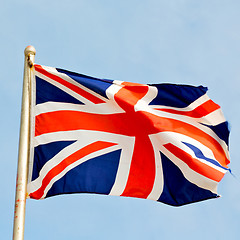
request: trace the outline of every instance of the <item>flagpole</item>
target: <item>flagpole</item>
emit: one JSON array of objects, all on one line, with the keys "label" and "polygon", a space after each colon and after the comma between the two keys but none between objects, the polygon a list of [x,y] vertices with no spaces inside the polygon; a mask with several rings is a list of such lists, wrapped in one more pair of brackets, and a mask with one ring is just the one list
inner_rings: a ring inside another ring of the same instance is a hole
[{"label": "flagpole", "polygon": [[30,126],[30,96],[31,82],[31,78],[33,74],[33,65],[36,52],[35,48],[32,46],[27,46],[24,52],[25,56],[24,71],[23,83],[22,98],[21,117],[20,132],[19,141],[18,164],[16,185],[15,206],[14,219],[13,236],[13,240],[23,240],[24,238],[25,209],[26,204],[27,184],[28,163],[29,153],[29,148]]}]

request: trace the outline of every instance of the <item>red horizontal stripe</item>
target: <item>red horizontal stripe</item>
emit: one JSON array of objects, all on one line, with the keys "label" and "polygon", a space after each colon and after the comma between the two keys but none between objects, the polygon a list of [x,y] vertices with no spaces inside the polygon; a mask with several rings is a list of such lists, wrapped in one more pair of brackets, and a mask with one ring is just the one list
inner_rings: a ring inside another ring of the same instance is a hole
[{"label": "red horizontal stripe", "polygon": [[88,130],[108,132],[112,133],[121,134],[129,136],[138,136],[139,134],[143,134],[147,135],[159,132],[149,118],[144,116],[144,113],[140,112],[124,113],[101,115],[103,114],[95,114],[73,111],[54,111],[56,112],[42,113],[35,117],[35,136],[38,136],[47,133],[62,131],[84,130]]},{"label": "red horizontal stripe", "polygon": [[34,65],[36,71],[57,82],[61,84],[75,92],[81,96],[96,104],[103,103],[105,102],[101,99],[82,89],[75,85],[74,85],[58,76],[54,75],[55,74],[50,73],[44,69],[43,69],[41,65]]},{"label": "red horizontal stripe", "polygon": [[195,118],[201,118],[216,110],[220,108],[220,106],[212,101],[213,100],[209,100],[207,101],[196,108],[190,111],[185,111],[170,109],[158,109],[158,108],[155,110],[159,110],[161,111],[170,113],[175,114],[187,116]]},{"label": "red horizontal stripe", "polygon": [[208,178],[218,182],[223,178],[224,175],[225,174],[203,163],[197,159],[193,158],[192,156],[181,149],[170,143],[167,144],[165,144],[164,147],[172,153],[178,158],[187,164],[191,169]]},{"label": "red horizontal stripe", "polygon": [[113,114],[105,115],[93,114],[71,111],[59,111],[55,112],[45,113],[36,116],[35,125],[35,136],[37,136],[46,133],[62,131],[81,130],[91,130],[107,132],[131,136],[148,135],[165,131],[170,131],[180,133],[195,139],[212,150],[215,157],[222,166],[226,167],[229,162],[222,147],[218,141],[203,131],[187,123],[178,120],[160,117],[146,112],[137,112]]},{"label": "red horizontal stripe", "polygon": [[65,159],[56,166],[49,171],[46,175],[42,181],[42,185],[38,190],[34,192],[29,195],[30,197],[35,199],[39,199],[44,195],[44,191],[53,178],[60,174],[62,171],[75,162],[91,153],[116,145],[117,144],[113,143],[98,141],[82,148],[71,155]]}]

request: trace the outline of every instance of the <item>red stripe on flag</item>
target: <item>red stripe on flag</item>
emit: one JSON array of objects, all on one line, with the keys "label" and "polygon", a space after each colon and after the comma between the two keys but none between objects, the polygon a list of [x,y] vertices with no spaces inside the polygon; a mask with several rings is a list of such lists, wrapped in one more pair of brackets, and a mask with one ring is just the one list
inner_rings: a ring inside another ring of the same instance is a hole
[{"label": "red stripe on flag", "polygon": [[74,85],[58,76],[55,75],[46,71],[41,65],[34,65],[36,71],[57,82],[61,84],[75,92],[83,97],[96,104],[103,103],[105,102],[101,99],[82,89],[75,85]]},{"label": "red stripe on flag", "polygon": [[185,111],[170,109],[160,109],[156,108],[156,110],[157,110],[174,114],[182,115],[191,117],[196,118],[201,118],[221,108],[220,107],[220,106],[212,101],[213,100],[209,100],[204,103],[196,108],[190,111]]},{"label": "red stripe on flag", "polygon": [[157,116],[146,112],[133,112],[105,115],[93,114],[71,111],[55,111],[57,112],[44,113],[36,116],[35,123],[35,136],[38,136],[42,134],[61,131],[84,130],[102,131],[130,136],[138,136],[140,133],[147,136],[159,132],[170,131],[180,133],[195,139],[212,150],[215,157],[222,166],[226,168],[229,162],[223,149],[219,142],[203,131],[191,125],[181,121]]},{"label": "red stripe on flag", "polygon": [[134,130],[135,140],[135,144],[130,169],[128,180],[124,191],[121,196],[145,198],[151,193],[154,183],[155,177],[155,159],[153,147],[148,136],[152,131],[154,132],[157,130],[149,123],[149,119],[145,117],[142,112],[135,112],[134,105],[148,93],[149,87],[144,85],[125,82],[121,84],[125,86],[117,92],[115,96],[115,99],[119,106],[126,111],[126,116],[130,119],[125,123],[128,128],[128,134]]},{"label": "red stripe on flag", "polygon": [[229,164],[229,160],[228,160],[224,151],[223,148],[219,142],[207,133],[192,125],[185,122],[169,118],[166,118],[153,115],[149,113],[145,113],[145,115],[149,115],[149,117],[154,125],[155,128],[160,130],[158,132],[170,131],[183,134],[184,135],[188,136],[198,141],[212,150],[213,153],[215,158],[223,167],[228,168],[227,164]]},{"label": "red stripe on flag", "polygon": [[43,178],[41,187],[36,191],[32,193],[28,196],[35,199],[39,199],[44,195],[44,191],[53,178],[60,174],[63,171],[69,166],[75,162],[91,153],[110,147],[116,145],[115,143],[111,143],[107,142],[98,141],[82,148],[63,160],[58,165],[54,167],[48,172],[44,178]]},{"label": "red stripe on flag", "polygon": [[224,175],[225,174],[203,163],[197,159],[193,158],[192,156],[181,149],[170,143],[167,144],[165,144],[164,147],[172,153],[178,158],[187,164],[191,169],[208,178],[218,182],[223,178]]},{"label": "red stripe on flag", "polygon": [[115,94],[114,98],[120,107],[126,111],[128,113],[133,111],[135,112],[134,106],[136,105],[138,101],[146,95],[149,89],[149,87],[145,85],[144,85],[125,82],[122,83],[123,87]]},{"label": "red stripe on flag", "polygon": [[142,198],[147,198],[151,192],[154,184],[155,176],[155,157],[153,147],[148,136],[138,136],[135,140],[135,144],[129,175],[128,180],[124,191],[121,196],[135,197]]}]

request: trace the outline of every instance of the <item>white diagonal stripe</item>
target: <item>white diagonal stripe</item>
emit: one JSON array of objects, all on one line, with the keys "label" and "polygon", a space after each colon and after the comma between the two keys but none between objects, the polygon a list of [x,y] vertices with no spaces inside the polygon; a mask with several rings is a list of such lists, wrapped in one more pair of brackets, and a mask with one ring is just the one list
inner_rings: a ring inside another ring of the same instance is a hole
[{"label": "white diagonal stripe", "polygon": [[[54,68],[50,67],[42,66],[43,68],[44,69],[52,74],[57,76],[70,83],[82,89],[87,92],[104,101],[108,100],[99,94],[93,91],[79,83],[70,77],[66,74],[59,72]],[[103,81],[105,80],[99,79],[99,81]]]}]

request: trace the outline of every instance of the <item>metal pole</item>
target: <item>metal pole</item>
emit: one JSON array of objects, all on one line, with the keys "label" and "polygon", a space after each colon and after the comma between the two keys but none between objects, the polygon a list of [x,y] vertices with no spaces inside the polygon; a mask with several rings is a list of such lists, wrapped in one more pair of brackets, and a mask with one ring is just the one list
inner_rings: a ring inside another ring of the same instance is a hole
[{"label": "metal pole", "polygon": [[13,240],[23,240],[24,238],[25,209],[26,202],[27,186],[28,161],[29,155],[30,121],[30,98],[31,78],[33,74],[33,65],[36,51],[33,46],[26,47],[24,52],[25,56],[24,71],[23,85],[22,96],[21,121],[20,130],[19,144],[18,161],[17,178],[16,185],[15,206],[14,219],[13,236]]}]

